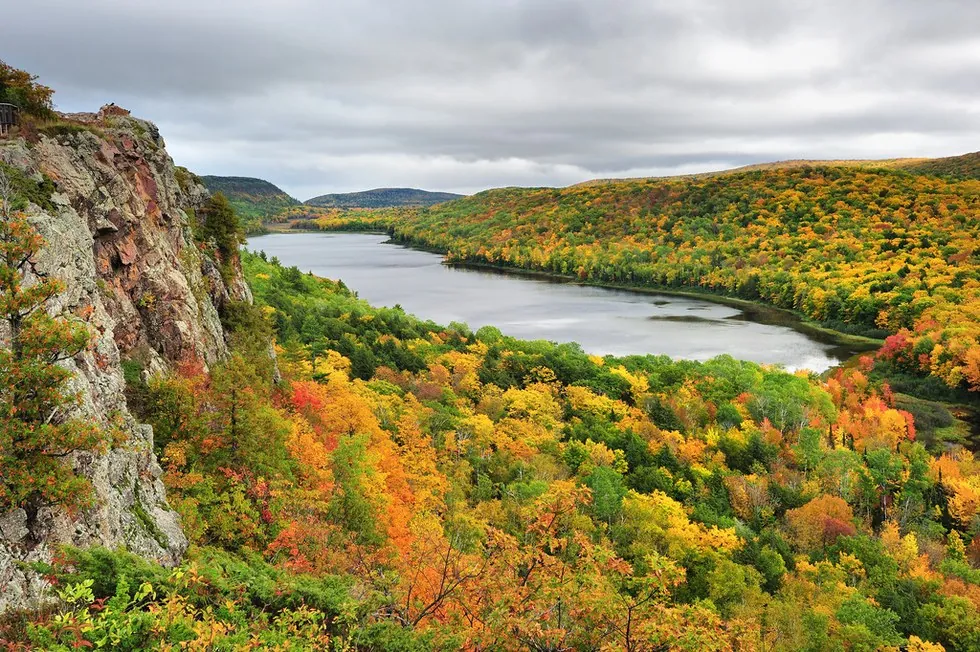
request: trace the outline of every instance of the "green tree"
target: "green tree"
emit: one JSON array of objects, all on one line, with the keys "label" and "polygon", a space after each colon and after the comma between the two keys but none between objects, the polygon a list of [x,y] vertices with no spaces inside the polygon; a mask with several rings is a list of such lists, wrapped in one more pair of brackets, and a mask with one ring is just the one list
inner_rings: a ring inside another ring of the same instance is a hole
[{"label": "green tree", "polygon": [[65,387],[72,373],[59,363],[70,359],[86,347],[90,336],[85,328],[64,319],[50,316],[46,309],[47,301],[63,290],[62,284],[41,274],[35,266],[34,258],[44,241],[33,229],[23,213],[9,208],[12,197],[6,175],[0,174],[0,380],[0,510],[40,502],[65,504],[71,507],[84,505],[89,500],[89,483],[73,472],[67,458],[75,451],[101,449],[105,443],[102,430],[90,421],[66,416],[79,399]]},{"label": "green tree", "polygon": [[862,597],[855,595],[844,602],[835,614],[843,625],[842,633],[854,650],[877,650],[884,646],[901,646],[905,641],[896,629],[899,619],[898,615],[887,609],[880,608]]},{"label": "green tree", "polygon": [[200,212],[203,218],[202,234],[205,239],[214,241],[223,263],[228,264],[237,254],[238,246],[244,242],[243,233],[237,214],[223,193],[219,192],[210,197]]},{"label": "green tree", "polygon": [[824,457],[824,453],[821,447],[822,432],[814,428],[804,428],[800,431],[798,442],[793,448],[795,455],[797,456],[798,464],[803,468],[804,472],[809,473],[819,466]]},{"label": "green tree", "polygon": [[330,504],[329,510],[334,521],[351,533],[357,543],[364,545],[378,545],[384,541],[378,527],[379,523],[377,511],[366,493],[366,488],[373,471],[367,459],[367,435],[352,435],[341,438],[334,452],[332,468],[336,484],[336,490]]},{"label": "green tree", "polygon": [[288,453],[284,444],[290,430],[290,424],[262,399],[272,393],[271,379],[267,375],[264,379],[253,358],[248,359],[238,352],[213,369],[211,386],[215,413],[213,423],[224,437],[228,445],[215,460],[220,463],[229,463],[239,469],[247,469],[264,476],[274,476],[278,474],[289,476],[291,472]]},{"label": "green tree", "polygon": [[627,491],[621,474],[606,466],[602,466],[595,469],[585,480],[585,484],[593,491],[593,510],[596,517],[610,524],[620,514],[622,501]]}]

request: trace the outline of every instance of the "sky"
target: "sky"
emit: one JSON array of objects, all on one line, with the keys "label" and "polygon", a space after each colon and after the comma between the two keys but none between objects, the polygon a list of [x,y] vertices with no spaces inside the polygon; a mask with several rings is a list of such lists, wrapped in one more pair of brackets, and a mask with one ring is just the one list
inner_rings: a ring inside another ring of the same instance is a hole
[{"label": "sky", "polygon": [[566,185],[594,178],[650,176],[714,170],[773,160],[946,156],[980,150],[980,2],[969,0],[166,0],[2,0],[0,59],[33,73],[54,89],[57,109],[90,112],[111,101],[159,125],[174,161],[200,174],[252,176],[269,180],[301,200],[323,193],[400,186],[469,193],[490,187]]}]

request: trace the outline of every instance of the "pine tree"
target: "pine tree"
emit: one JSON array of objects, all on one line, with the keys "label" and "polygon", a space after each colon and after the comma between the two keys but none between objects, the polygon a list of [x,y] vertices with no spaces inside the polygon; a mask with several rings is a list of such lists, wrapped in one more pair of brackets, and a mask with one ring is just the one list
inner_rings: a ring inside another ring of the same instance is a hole
[{"label": "pine tree", "polygon": [[243,235],[237,214],[223,193],[219,192],[210,197],[202,210],[204,218],[203,233],[205,238],[214,240],[223,263],[227,265],[237,254],[239,244],[243,243]]},{"label": "pine tree", "polygon": [[102,431],[93,423],[67,416],[79,399],[65,387],[72,373],[60,364],[83,350],[89,341],[87,329],[64,319],[50,316],[45,308],[48,301],[64,289],[61,283],[38,272],[33,259],[44,243],[21,211],[12,210],[12,190],[6,176],[0,169],[0,510],[40,503],[56,503],[78,508],[89,501],[89,482],[73,473],[68,457],[75,451],[100,449],[104,444]]}]

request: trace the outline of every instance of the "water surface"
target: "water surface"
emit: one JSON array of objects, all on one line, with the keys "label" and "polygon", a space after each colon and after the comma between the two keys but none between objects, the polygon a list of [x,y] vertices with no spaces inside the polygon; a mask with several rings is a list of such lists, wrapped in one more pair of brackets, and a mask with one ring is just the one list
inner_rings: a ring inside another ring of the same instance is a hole
[{"label": "water surface", "polygon": [[377,307],[399,305],[408,312],[444,325],[452,321],[465,322],[474,330],[486,325],[496,326],[505,334],[520,338],[579,343],[585,351],[601,355],[664,354],[677,358],[704,360],[726,353],[740,359],[780,364],[789,369],[807,368],[819,372],[836,365],[856,352],[793,329],[795,320],[775,311],[741,309],[700,299],[602,288],[444,265],[440,255],[388,243],[386,235],[341,233],[270,234],[249,239],[248,248],[280,258],[281,263],[328,278],[341,280],[361,297]]}]

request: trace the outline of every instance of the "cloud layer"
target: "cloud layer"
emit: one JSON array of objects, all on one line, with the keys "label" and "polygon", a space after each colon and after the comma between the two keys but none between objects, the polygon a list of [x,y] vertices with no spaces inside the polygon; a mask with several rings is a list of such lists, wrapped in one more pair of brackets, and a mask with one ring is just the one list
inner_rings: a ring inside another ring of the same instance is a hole
[{"label": "cloud layer", "polygon": [[56,102],[62,110],[93,110],[110,100],[158,123],[177,162],[203,174],[235,174],[266,178],[302,199],[321,193],[401,185],[464,192],[502,185],[563,185],[601,176],[633,176],[698,171],[787,158],[868,158],[948,155],[980,150],[980,3],[970,0],[738,0],[330,0],[272,0],[133,2],[126,0],[32,0],[6,6],[0,27],[1,59],[35,73],[57,90]]}]

